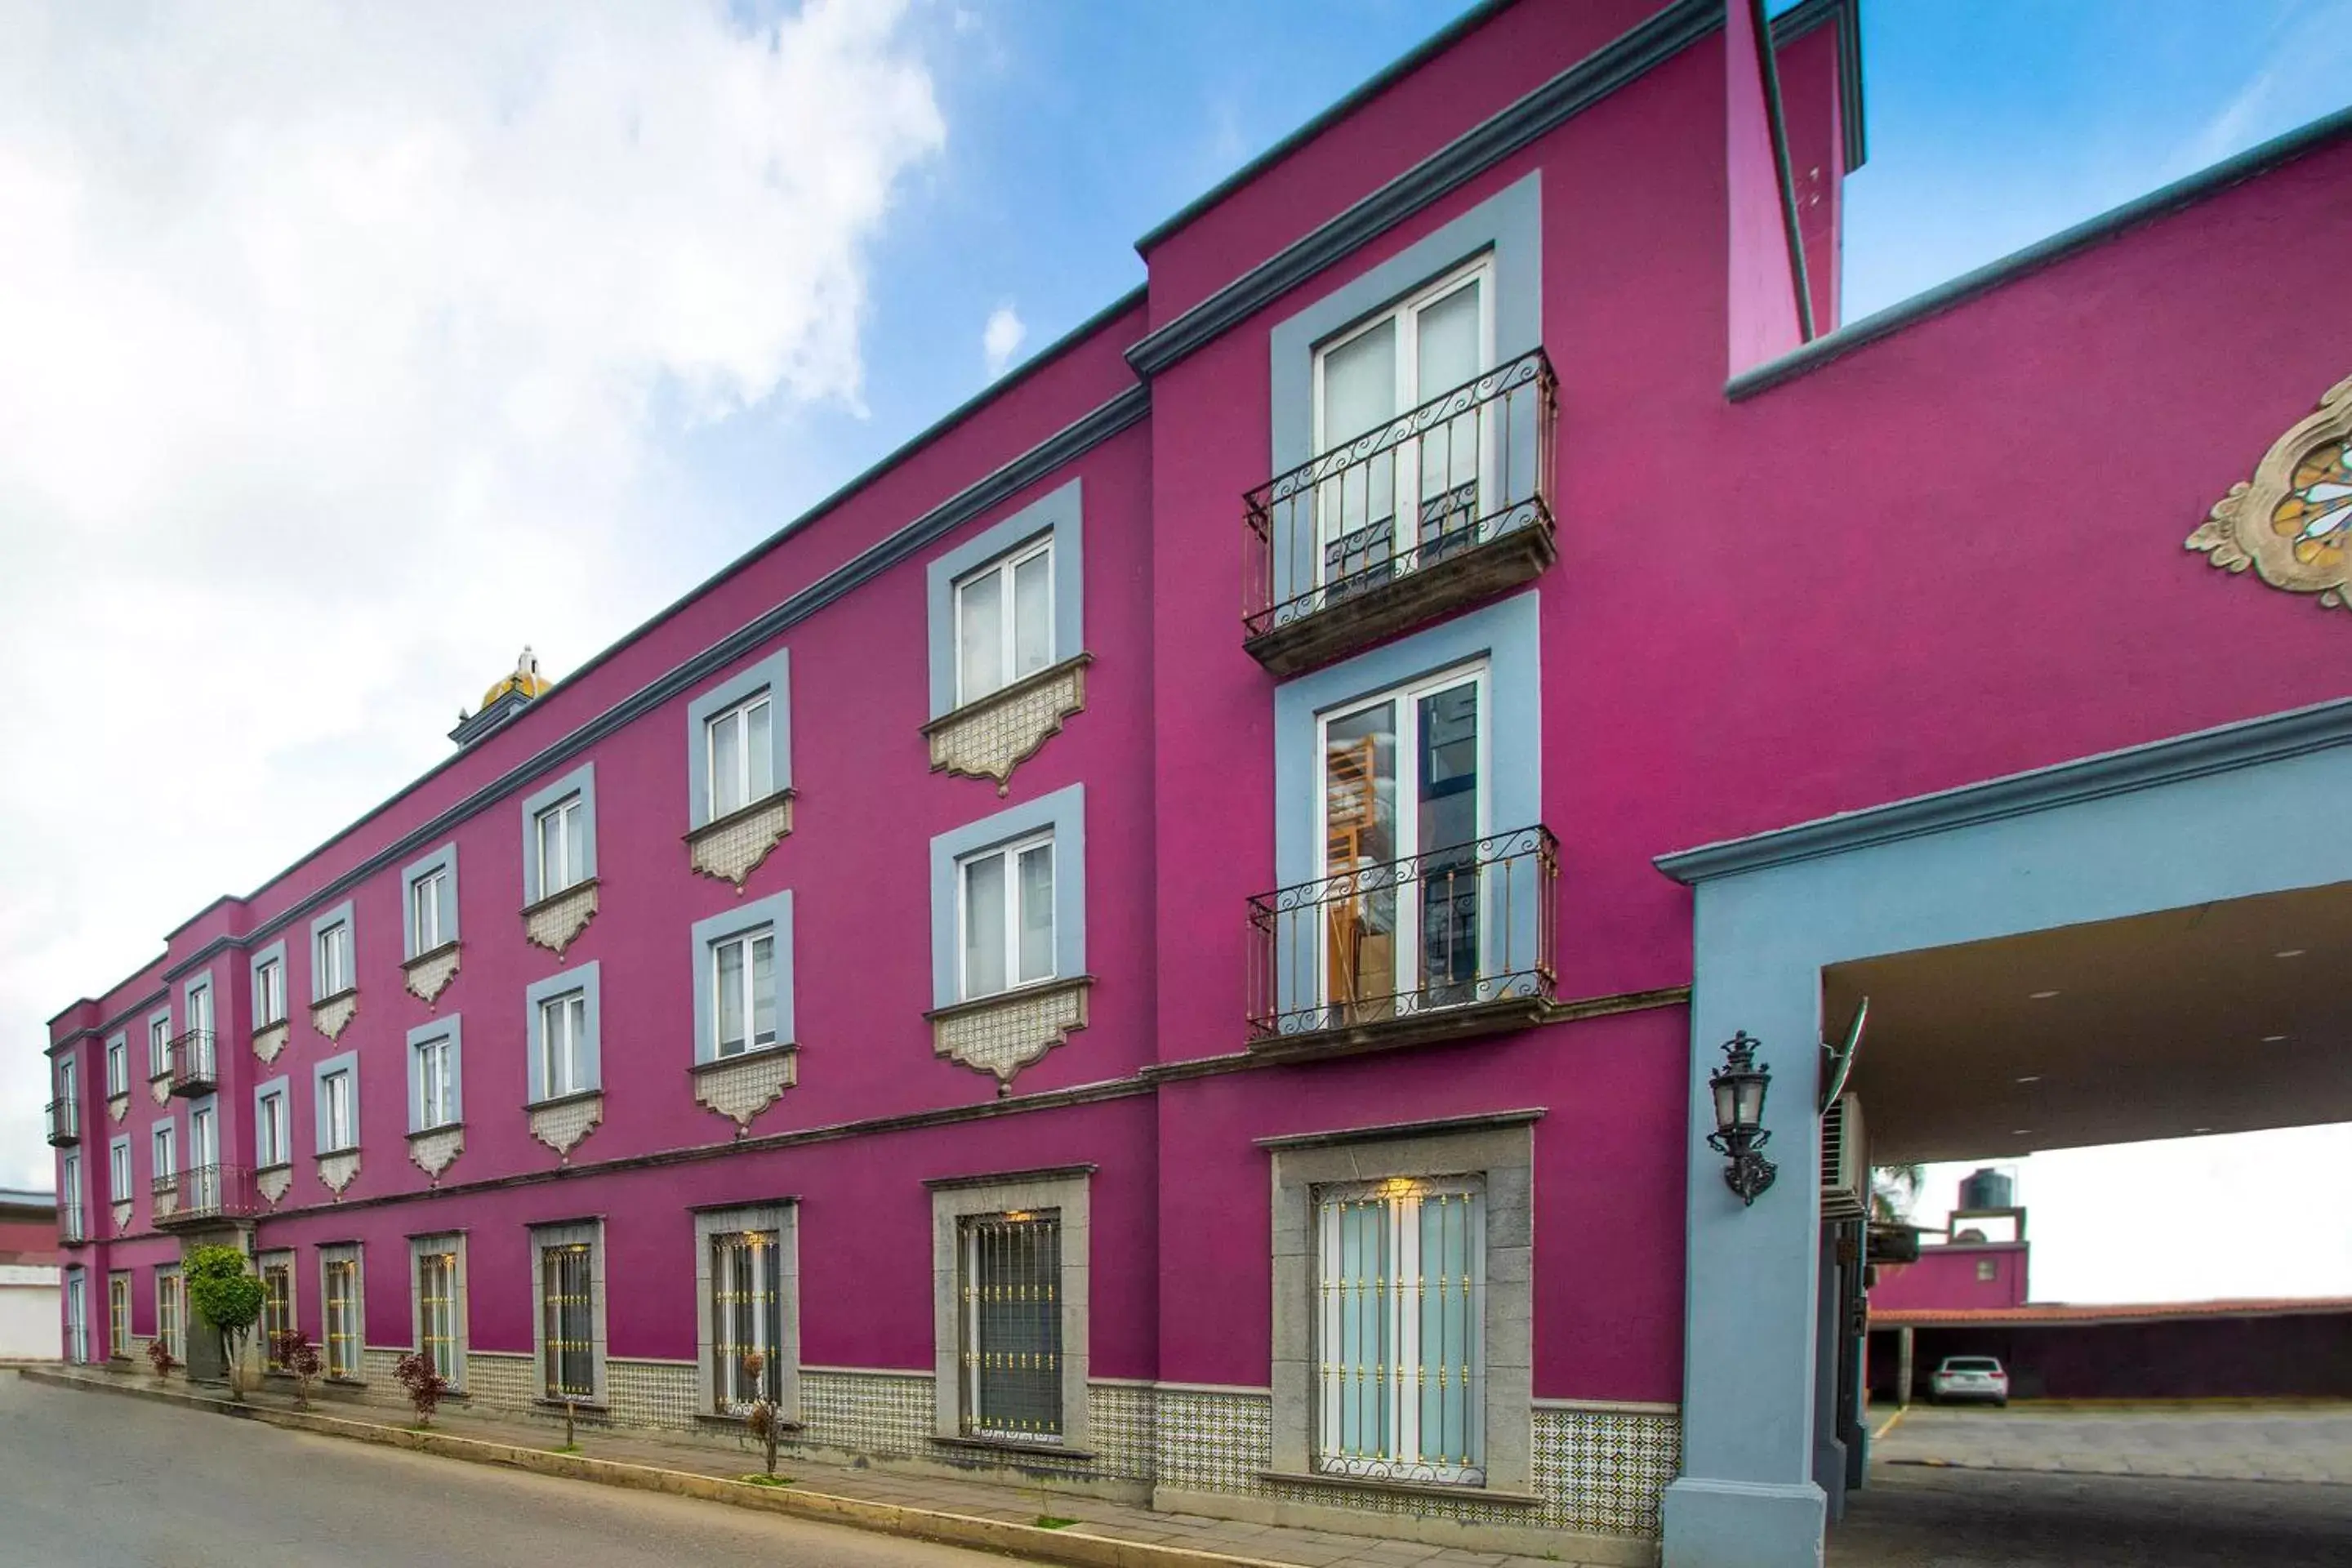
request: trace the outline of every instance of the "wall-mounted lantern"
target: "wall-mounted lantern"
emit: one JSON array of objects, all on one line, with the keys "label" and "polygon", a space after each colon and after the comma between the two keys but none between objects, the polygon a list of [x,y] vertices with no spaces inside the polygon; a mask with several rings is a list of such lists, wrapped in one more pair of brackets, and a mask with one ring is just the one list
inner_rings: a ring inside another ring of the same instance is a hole
[{"label": "wall-mounted lantern", "polygon": [[1710,1082],[1717,1129],[1707,1140],[1710,1146],[1728,1158],[1726,1183],[1746,1205],[1773,1184],[1778,1168],[1759,1152],[1770,1137],[1762,1125],[1763,1110],[1770,1079],[1769,1068],[1757,1065],[1754,1058],[1760,1041],[1740,1030],[1722,1047],[1727,1061],[1711,1075]]}]

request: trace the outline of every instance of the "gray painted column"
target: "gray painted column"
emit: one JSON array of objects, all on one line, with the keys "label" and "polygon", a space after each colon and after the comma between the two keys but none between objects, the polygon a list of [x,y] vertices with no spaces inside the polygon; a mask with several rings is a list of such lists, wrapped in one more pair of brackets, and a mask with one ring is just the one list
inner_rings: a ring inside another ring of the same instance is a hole
[{"label": "gray painted column", "polygon": [[[1767,922],[1755,921],[1734,901],[1709,897],[1698,902],[1699,952],[1726,955],[1722,966],[1702,969],[1694,999],[1686,1206],[1686,1335],[1682,1474],[1664,1492],[1663,1522],[1665,1568],[1816,1568],[1822,1559],[1826,1499],[1814,1476],[1814,1405],[1820,1284],[1818,1062],[1820,980],[1817,966],[1784,951]],[[1743,1027],[1764,1042],[1758,1058],[1772,1071],[1764,1118],[1779,1174],[1774,1185],[1746,1208],[1724,1183],[1725,1160],[1705,1143],[1715,1124],[1707,1078],[1722,1059],[1720,1044]]]}]

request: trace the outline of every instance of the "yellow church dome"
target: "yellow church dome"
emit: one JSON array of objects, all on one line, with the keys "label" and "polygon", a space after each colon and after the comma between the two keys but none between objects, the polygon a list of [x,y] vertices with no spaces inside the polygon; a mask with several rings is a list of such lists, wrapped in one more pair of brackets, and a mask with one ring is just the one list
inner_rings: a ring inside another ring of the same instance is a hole
[{"label": "yellow church dome", "polygon": [[535,654],[527,646],[520,657],[516,669],[489,687],[483,695],[480,709],[487,709],[510,692],[517,692],[527,699],[535,699],[551,688],[552,682],[541,674]]}]

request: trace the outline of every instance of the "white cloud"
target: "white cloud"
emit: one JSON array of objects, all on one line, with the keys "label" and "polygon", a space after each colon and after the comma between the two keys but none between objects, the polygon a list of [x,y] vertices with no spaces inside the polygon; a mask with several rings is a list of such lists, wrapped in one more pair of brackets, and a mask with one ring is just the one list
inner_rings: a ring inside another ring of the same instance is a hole
[{"label": "white cloud", "polygon": [[92,6],[59,0],[0,11],[0,1183],[50,1178],[37,1128],[46,1017],[151,958],[163,934],[222,891],[243,892],[444,753],[454,717],[530,640],[558,675],[707,568],[664,553],[665,437],[752,407],[819,401],[858,406],[866,256],[901,177],[943,143],[930,77],[891,3],[817,0],[777,26],[747,28],[721,5],[546,3]]},{"label": "white cloud", "polygon": [[982,344],[989,375],[992,377],[1003,374],[1025,338],[1028,330],[1012,305],[1008,303],[998,307],[987,318],[982,336]]}]

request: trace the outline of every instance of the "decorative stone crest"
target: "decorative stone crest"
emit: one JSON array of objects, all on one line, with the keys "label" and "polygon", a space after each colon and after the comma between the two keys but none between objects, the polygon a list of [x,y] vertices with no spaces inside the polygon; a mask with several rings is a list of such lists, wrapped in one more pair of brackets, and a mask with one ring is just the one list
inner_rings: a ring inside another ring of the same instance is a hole
[{"label": "decorative stone crest", "polygon": [[1070,1032],[1087,1026],[1089,977],[1079,977],[936,1010],[929,1016],[934,1026],[934,1054],[997,1078],[1000,1095],[1008,1094],[1014,1075],[1065,1041]]},{"label": "decorative stone crest", "polygon": [[119,1125],[126,1117],[130,1104],[130,1096],[126,1093],[111,1096],[108,1099],[107,1108],[110,1120]]},{"label": "decorative stone crest", "polygon": [[356,1150],[319,1156],[318,1172],[320,1180],[339,1199],[342,1193],[360,1173],[360,1155]]},{"label": "decorative stone crest", "polygon": [[931,770],[996,780],[1000,796],[1008,793],[1010,773],[1062,728],[1065,719],[1085,709],[1085,674],[1092,656],[1079,654],[962,706],[923,726],[929,744]]},{"label": "decorative stone crest", "polygon": [[448,1127],[409,1135],[409,1156],[412,1162],[437,1184],[437,1178],[464,1151],[464,1132],[462,1127]]},{"label": "decorative stone crest", "polygon": [[273,1062],[287,1044],[290,1034],[290,1025],[287,1020],[281,1019],[257,1031],[252,1037],[252,1049],[257,1059],[266,1064]]},{"label": "decorative stone crest", "polygon": [[596,914],[598,908],[598,884],[593,878],[532,905],[523,911],[528,941],[561,956]]},{"label": "decorative stone crest", "polygon": [[131,1224],[133,1213],[133,1204],[129,1201],[114,1201],[111,1205],[114,1234],[119,1235],[128,1230]]},{"label": "decorative stone crest", "polygon": [[436,950],[406,961],[403,964],[404,987],[414,995],[431,1005],[458,971],[459,943],[450,942]]},{"label": "decorative stone crest", "polygon": [[158,1221],[175,1215],[177,1211],[177,1189],[175,1183],[155,1189],[152,1195],[152,1206],[153,1217]]},{"label": "decorative stone crest", "polygon": [[171,1076],[167,1073],[150,1079],[150,1088],[152,1100],[159,1107],[168,1105],[171,1099]]},{"label": "decorative stone crest", "polygon": [[264,1198],[274,1207],[280,1203],[290,1189],[293,1173],[290,1165],[267,1168],[257,1173],[257,1187]]},{"label": "decorative stone crest", "polygon": [[562,1160],[602,1122],[602,1093],[569,1097],[563,1100],[531,1109],[530,1115],[530,1130],[532,1137],[558,1153]]},{"label": "decorative stone crest", "polygon": [[694,830],[687,836],[691,868],[698,873],[731,882],[739,893],[750,875],[793,828],[793,793],[784,790]]},{"label": "decorative stone crest", "polygon": [[696,1065],[694,1075],[694,1099],[708,1109],[736,1122],[739,1136],[748,1131],[751,1121],[796,1083],[796,1047],[782,1047]]},{"label": "decorative stone crest", "polygon": [[2188,548],[2207,552],[2210,565],[2239,574],[2252,566],[2264,583],[2286,591],[2317,595],[2320,605],[2352,609],[2352,376],[2325,393],[2315,412],[2293,426],[2264,453],[2250,481],[2235,483],[2186,542]]},{"label": "decorative stone crest", "polygon": [[330,1041],[337,1040],[356,1014],[357,993],[355,988],[313,1004],[310,1008],[310,1016],[314,1027]]}]

